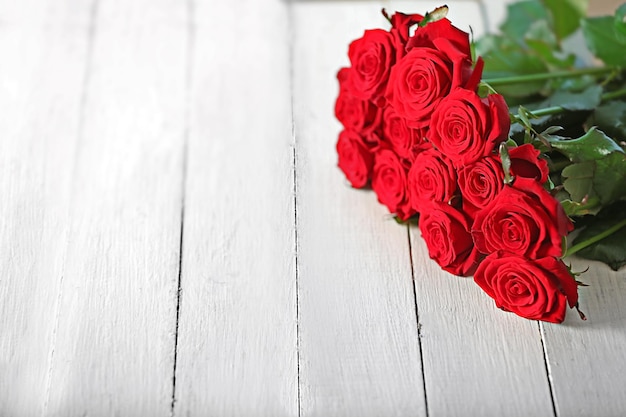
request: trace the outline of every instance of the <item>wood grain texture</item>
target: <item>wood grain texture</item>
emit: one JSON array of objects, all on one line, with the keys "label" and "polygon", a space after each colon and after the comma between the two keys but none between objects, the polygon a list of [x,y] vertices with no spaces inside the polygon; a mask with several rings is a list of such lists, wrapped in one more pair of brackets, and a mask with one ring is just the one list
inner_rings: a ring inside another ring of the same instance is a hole
[{"label": "wood grain texture", "polygon": [[185,209],[184,250],[176,386],[176,415],[253,416],[297,416],[297,374],[293,157],[288,34],[288,4],[279,0],[241,1],[234,8],[229,2],[195,1],[195,23],[188,172]]},{"label": "wood grain texture", "polygon": [[181,214],[187,35],[187,11],[184,3],[165,0],[147,1],[99,0],[93,12],[92,42],[82,124],[74,165],[68,241],[57,313],[53,319],[57,328],[52,352],[49,396],[45,415],[58,416],[85,415],[169,415],[171,406]]},{"label": "wood grain texture", "polygon": [[297,157],[298,256],[301,411],[301,416],[417,416],[426,415],[406,228],[397,225],[378,203],[374,193],[350,189],[336,165],[335,143],[341,126],[331,117],[338,86],[334,75],[340,66],[347,65],[347,48],[350,41],[361,36],[365,28],[382,27],[386,24],[379,12],[382,2],[339,3],[297,3],[293,4],[294,44],[294,117],[296,129]]},{"label": "wood grain texture", "polygon": [[87,60],[90,2],[54,1],[0,1],[0,184],[0,416],[21,416],[40,415],[44,410],[47,394],[50,356],[54,338],[54,319],[63,268],[69,223],[70,192],[73,175],[72,170],[77,143],[83,82]]},{"label": "wood grain texture", "polygon": [[623,416],[626,409],[626,399],[624,395],[624,375],[626,375],[626,356],[623,349],[626,344],[626,307],[623,302],[626,298],[626,268],[615,273],[602,263],[573,258],[572,263],[574,271],[582,271],[589,267],[588,271],[579,277],[589,287],[579,287],[580,307],[587,317],[587,321],[582,322],[574,310],[569,312],[564,323],[560,325],[542,324],[549,363],[549,370],[554,392],[557,416]]}]

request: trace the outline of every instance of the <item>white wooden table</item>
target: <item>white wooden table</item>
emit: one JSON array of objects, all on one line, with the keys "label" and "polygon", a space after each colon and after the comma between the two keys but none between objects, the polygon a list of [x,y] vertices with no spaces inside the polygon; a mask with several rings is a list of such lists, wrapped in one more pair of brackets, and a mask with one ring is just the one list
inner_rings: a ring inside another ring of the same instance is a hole
[{"label": "white wooden table", "polygon": [[[626,274],[593,263],[583,279],[591,286],[581,290],[581,307],[590,319],[583,323],[572,311],[563,325],[538,324],[498,310],[471,280],[449,276],[430,261],[417,229],[396,225],[371,192],[350,190],[336,166],[334,146],[340,128],[333,116],[337,69],[347,64],[347,45],[367,27],[384,26],[380,7],[423,13],[441,2],[239,0],[235,3],[200,0],[1,0],[0,9],[0,416],[617,416],[626,414]],[[480,34],[497,23],[504,11],[503,1],[452,0],[450,17],[457,25]],[[575,267],[582,270],[590,263],[575,260]]]}]

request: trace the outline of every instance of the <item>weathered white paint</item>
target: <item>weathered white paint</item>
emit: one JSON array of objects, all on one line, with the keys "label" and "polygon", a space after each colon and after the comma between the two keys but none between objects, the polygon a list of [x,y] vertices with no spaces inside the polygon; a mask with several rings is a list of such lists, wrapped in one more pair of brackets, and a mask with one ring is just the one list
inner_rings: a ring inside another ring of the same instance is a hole
[{"label": "weathered white paint", "polygon": [[48,318],[56,327],[51,354],[49,391],[45,415],[136,415],[165,416],[170,414],[171,406],[181,214],[187,34],[187,10],[184,2],[153,1],[98,0],[94,13],[91,51],[82,118],[74,165],[69,230],[62,282],[56,314]]},{"label": "weathered white paint", "polygon": [[90,21],[90,2],[52,1],[0,1],[0,416],[41,415],[47,398],[50,356],[53,346],[56,309],[66,247],[74,155],[77,147],[80,107],[88,48],[87,34]]},{"label": "weathered white paint", "polygon": [[296,302],[293,158],[288,31],[288,3],[278,0],[240,1],[235,8],[229,2],[195,1],[194,23],[195,27],[185,217],[176,389],[176,415],[255,416],[294,416],[298,415],[297,390]]}]

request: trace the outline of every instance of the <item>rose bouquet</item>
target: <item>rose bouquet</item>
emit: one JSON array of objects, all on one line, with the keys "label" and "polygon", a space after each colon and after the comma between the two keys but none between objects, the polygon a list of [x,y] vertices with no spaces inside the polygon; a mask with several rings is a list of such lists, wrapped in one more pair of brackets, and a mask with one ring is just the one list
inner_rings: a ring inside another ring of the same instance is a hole
[{"label": "rose bouquet", "polygon": [[[424,15],[382,12],[390,24],[389,30],[370,29],[348,46],[349,66],[338,71],[339,90],[334,113],[343,126],[337,142],[338,165],[353,188],[370,187],[399,222],[416,221],[433,260],[453,275],[470,276],[501,308],[526,318],[560,323],[564,320],[567,306],[578,309],[578,275],[562,259],[572,253],[603,261],[616,270],[626,263],[626,177],[626,100],[622,67],[626,67],[626,3],[612,17],[586,18],[579,1],[527,1],[511,5],[500,35],[487,35],[473,44],[468,34],[450,23],[445,6]],[[574,54],[564,47],[571,35],[582,31],[591,54],[606,65],[580,68],[584,51]]]}]

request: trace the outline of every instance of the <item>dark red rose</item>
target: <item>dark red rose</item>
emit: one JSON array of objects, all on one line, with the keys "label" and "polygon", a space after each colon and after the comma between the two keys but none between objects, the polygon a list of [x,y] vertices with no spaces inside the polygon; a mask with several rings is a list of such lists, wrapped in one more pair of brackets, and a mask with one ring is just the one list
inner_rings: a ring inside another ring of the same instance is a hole
[{"label": "dark red rose", "polygon": [[422,211],[422,208],[433,203],[449,203],[456,191],[457,187],[457,180],[456,173],[452,165],[445,156],[435,149],[431,149],[420,153],[416,158],[408,173],[408,182],[409,194],[412,207],[417,211]]},{"label": "dark red rose", "polygon": [[510,123],[508,108],[502,96],[495,93],[482,100],[475,92],[460,88],[453,91],[440,102],[432,116],[428,139],[442,152],[448,156],[457,167],[470,164],[485,156],[489,155],[500,142],[506,140],[509,131]]},{"label": "dark red rose", "polygon": [[474,281],[490,296],[494,299],[497,307],[514,313],[528,319],[559,323],[564,320],[567,304],[573,308],[578,302],[577,283],[563,262],[553,257],[547,257],[534,260],[530,260],[516,255],[508,255],[504,256],[494,253],[483,260],[479,266],[474,276]]},{"label": "dark red rose", "polygon": [[378,104],[378,99],[384,92],[388,80],[390,69],[394,65],[396,52],[393,37],[389,32],[379,29],[366,30],[362,38],[357,39],[350,44],[348,54],[353,71],[351,81],[353,88],[353,94],[357,97],[364,100],[372,100]]},{"label": "dark red rose", "polygon": [[414,48],[426,47],[433,48],[434,41],[440,38],[447,39],[458,51],[469,59],[471,58],[471,52],[470,47],[469,34],[452,25],[449,19],[446,18],[429,23],[425,26],[417,28],[413,36],[407,41],[406,50],[408,51]]},{"label": "dark red rose", "polygon": [[338,155],[338,167],[342,170],[346,177],[353,187],[357,188],[361,188],[365,186],[370,178],[373,164],[373,156],[364,143],[362,137],[356,132],[349,130],[345,130],[340,133],[336,147]]},{"label": "dark red rose", "polygon": [[352,130],[357,132],[362,135],[366,135],[379,126],[381,119],[382,110],[370,101],[361,99],[354,96],[350,80],[352,69],[348,68],[342,68],[337,75],[340,86],[340,91],[335,103],[335,116],[341,122],[345,129]]},{"label": "dark red rose", "polygon": [[477,248],[481,253],[488,254],[500,251],[506,253],[533,259],[551,256],[561,257],[562,253],[562,239],[569,231],[573,230],[573,225],[565,213],[560,203],[543,188],[541,184],[534,180],[519,177],[514,180],[513,186],[505,186],[499,194],[486,207],[475,214],[474,223],[472,231]]},{"label": "dark red rose", "polygon": [[511,163],[510,173],[514,176],[534,179],[542,184],[547,181],[549,173],[548,165],[546,160],[540,158],[541,152],[535,148],[532,144],[523,144],[523,145],[509,149],[508,151]]},{"label": "dark red rose", "polygon": [[393,151],[386,149],[380,149],[375,156],[372,183],[372,188],[376,192],[379,202],[387,206],[390,212],[395,214],[404,221],[416,213],[411,208],[407,193],[407,185],[406,170],[404,166]]},{"label": "dark red rose", "polygon": [[504,173],[500,159],[493,155],[489,155],[471,164],[465,166],[461,166],[458,171],[458,184],[463,200],[463,209],[469,214],[473,214],[478,210],[483,208],[494,199],[504,186]]},{"label": "dark red rose", "polygon": [[425,140],[425,135],[423,129],[415,129],[408,126],[405,119],[399,115],[392,106],[386,106],[383,117],[383,139],[394,151],[400,158],[405,159],[412,162],[420,151],[432,148],[432,145]]},{"label": "dark red rose", "polygon": [[434,260],[445,270],[453,274],[463,276],[471,276],[479,263],[479,254],[475,249],[470,230],[470,221],[466,215],[447,204],[439,203],[430,206],[420,214],[419,225],[423,238],[428,248],[430,258]]},{"label": "dark red rose", "polygon": [[435,48],[413,48],[392,67],[386,92],[386,98],[400,116],[404,117],[410,127],[423,128],[429,124],[431,115],[441,100],[449,94],[452,89],[465,85],[471,75],[471,62],[467,56],[460,52],[447,40],[443,38],[438,38],[433,41]]}]

